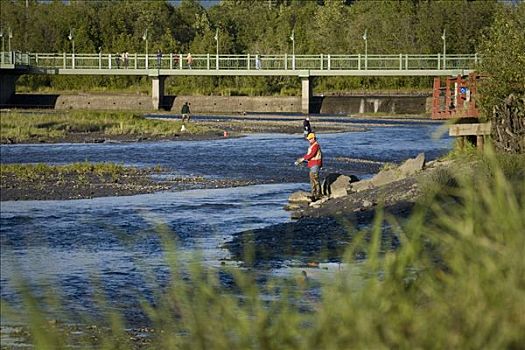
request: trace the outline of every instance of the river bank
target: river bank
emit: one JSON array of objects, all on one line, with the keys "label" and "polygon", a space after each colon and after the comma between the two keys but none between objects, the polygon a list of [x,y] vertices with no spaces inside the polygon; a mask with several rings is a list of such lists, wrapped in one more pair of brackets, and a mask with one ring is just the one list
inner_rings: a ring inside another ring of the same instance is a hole
[{"label": "river bank", "polygon": [[[203,115],[192,115],[192,121],[183,123],[180,116],[168,113],[143,115],[129,112],[102,112],[77,111],[71,112],[27,111],[10,111],[2,113],[0,143],[5,144],[36,143],[97,143],[120,142],[145,142],[179,140],[208,140],[229,137],[239,137],[243,135],[255,133],[284,133],[288,134],[301,133],[303,116],[298,115],[252,114],[240,114],[215,116]],[[331,117],[311,117],[316,132],[326,133],[330,132],[363,131],[375,124],[368,122],[350,124],[342,118],[326,120]],[[380,126],[388,126],[388,117]],[[392,119],[393,122],[403,119]]]},{"label": "river bank", "polygon": [[43,164],[22,164],[2,165],[0,179],[0,201],[37,200],[59,200],[86,199],[100,197],[126,196],[166,191],[176,191],[192,189],[221,188],[251,185],[256,182],[237,179],[208,179],[198,176],[165,176],[166,170],[161,168],[144,168],[126,167],[115,164],[82,163],[63,166],[51,166]]},{"label": "river bank", "polygon": [[[224,139],[257,133],[272,133],[289,134],[301,132],[302,127],[302,117],[270,115],[264,116],[234,115],[211,118],[202,118],[195,115],[193,121],[184,124],[184,128],[179,116],[167,115],[154,115],[144,118],[129,114],[101,113],[91,116],[86,114],[42,115],[30,111],[27,115],[18,114],[11,117],[3,116],[2,123],[8,125],[15,131],[3,130],[2,144],[18,144],[106,143],[110,144],[155,142],[162,141],[195,141]],[[262,183],[255,179],[216,178],[197,176],[160,176],[163,171],[149,169],[127,168],[121,172],[102,176],[87,167],[80,172],[65,172],[58,167],[39,173],[39,167],[33,167],[31,171],[36,172],[30,176],[19,176],[21,171],[8,171],[3,167],[0,194],[1,201],[18,200],[58,200],[81,199],[110,196],[120,196],[151,193],[159,191],[233,187]],[[314,124],[319,133],[361,131],[367,130],[364,125],[353,125],[337,122],[323,122],[319,120]],[[22,121],[23,127],[15,125],[12,119],[32,119]]]},{"label": "river bank", "polygon": [[[402,220],[408,218],[425,191],[425,182],[439,171],[445,171],[450,165],[449,161],[436,160],[426,164],[424,168],[397,179],[393,178],[381,184],[364,186],[355,184],[368,182],[372,184],[373,180],[365,180],[354,184],[355,189],[346,195],[336,198],[325,196],[320,201],[291,208],[293,221],[259,229],[236,233],[224,246],[232,252],[232,259],[246,261],[244,254],[248,248],[253,250],[253,258],[248,262],[259,266],[276,267],[288,264],[292,261],[296,264],[304,266],[318,266],[320,262],[341,262],[349,245],[363,229],[369,230],[379,212],[384,216]],[[396,248],[399,244],[399,239],[386,222],[381,224],[383,227],[381,237],[381,251],[388,251]],[[352,257],[357,260],[366,258],[364,250],[356,249]],[[375,175],[384,178],[384,173],[389,172],[394,173],[398,170],[384,170]],[[364,188],[358,190],[359,186]]]}]

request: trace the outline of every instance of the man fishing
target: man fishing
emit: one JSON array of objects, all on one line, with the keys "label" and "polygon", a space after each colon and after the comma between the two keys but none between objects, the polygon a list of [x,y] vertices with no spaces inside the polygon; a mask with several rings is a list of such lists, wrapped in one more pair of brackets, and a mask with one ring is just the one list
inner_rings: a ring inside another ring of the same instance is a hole
[{"label": "man fishing", "polygon": [[295,165],[298,165],[307,160],[307,165],[310,170],[309,174],[311,187],[311,195],[312,202],[321,199],[321,188],[319,178],[319,172],[322,165],[322,154],[320,146],[316,139],[315,133],[309,133],[306,138],[309,142],[309,147],[306,155],[296,160]]}]

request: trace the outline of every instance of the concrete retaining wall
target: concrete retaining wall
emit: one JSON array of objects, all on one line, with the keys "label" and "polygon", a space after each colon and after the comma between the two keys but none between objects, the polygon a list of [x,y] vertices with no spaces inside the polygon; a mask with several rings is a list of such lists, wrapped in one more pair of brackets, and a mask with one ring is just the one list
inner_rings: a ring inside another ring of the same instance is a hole
[{"label": "concrete retaining wall", "polygon": [[347,114],[370,113],[405,114],[419,114],[427,112],[427,96],[327,96],[325,97],[314,97],[312,102],[313,106],[312,110],[316,113],[329,114]]},{"label": "concrete retaining wall", "polygon": [[[301,97],[258,97],[236,96],[227,97],[219,96],[165,96],[162,105],[164,110],[180,113],[182,105],[185,101],[189,101],[192,113],[236,113],[249,112],[272,113],[301,113]],[[121,110],[131,110],[149,112],[154,110],[151,96],[126,94],[87,94],[65,95],[15,94],[4,107],[37,108],[68,109]],[[391,114],[421,114],[429,111],[431,98],[427,96],[314,96],[311,100],[310,109],[313,114],[319,113],[328,114],[352,114],[377,112]]]},{"label": "concrete retaining wall", "polygon": [[167,99],[174,98],[173,102],[167,104],[166,109],[179,113],[184,102],[188,100],[192,113],[240,113],[244,112],[293,113],[301,113],[301,97],[259,97],[237,96],[226,97],[220,96],[180,96],[175,98],[168,96]]}]

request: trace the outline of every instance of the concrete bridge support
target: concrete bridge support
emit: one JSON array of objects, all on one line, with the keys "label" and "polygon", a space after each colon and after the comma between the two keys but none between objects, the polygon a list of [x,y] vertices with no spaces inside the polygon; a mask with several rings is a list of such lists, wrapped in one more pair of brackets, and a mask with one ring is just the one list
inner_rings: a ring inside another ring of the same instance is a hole
[{"label": "concrete bridge support", "polygon": [[164,84],[166,77],[164,76],[154,76],[156,77],[152,77],[152,99],[153,109],[158,110],[164,106],[163,102],[164,100]]},{"label": "concrete bridge support", "polygon": [[303,114],[309,114],[310,112],[310,101],[313,94],[311,77],[303,77],[301,78],[302,86],[302,93],[301,106],[301,110]]},{"label": "concrete bridge support", "polygon": [[0,74],[0,105],[7,105],[9,101],[16,91],[16,80],[18,79],[18,75]]}]

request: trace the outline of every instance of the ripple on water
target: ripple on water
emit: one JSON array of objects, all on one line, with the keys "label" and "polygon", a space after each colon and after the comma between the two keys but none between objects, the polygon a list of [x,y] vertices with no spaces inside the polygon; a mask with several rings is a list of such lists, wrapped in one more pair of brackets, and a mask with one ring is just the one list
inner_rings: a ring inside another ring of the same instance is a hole
[{"label": "ripple on water", "polygon": [[[36,292],[55,287],[61,289],[67,302],[65,308],[72,313],[90,310],[94,286],[100,286],[112,303],[111,307],[137,316],[137,294],[149,298],[157,286],[168,284],[170,274],[164,259],[158,232],[160,226],[177,243],[180,258],[188,260],[198,250],[205,265],[215,267],[229,254],[219,246],[235,232],[253,229],[288,221],[290,215],[282,209],[291,191],[308,189],[307,169],[293,166],[293,161],[305,152],[307,145],[301,135],[273,135],[267,134],[235,139],[195,142],[178,141],[138,144],[44,145],[2,146],[2,162],[36,162],[65,163],[81,161],[103,161],[145,166],[160,165],[184,176],[202,176],[248,178],[257,177],[260,181],[278,184],[176,192],[167,192],[125,197],[98,198],[86,200],[0,202],[1,282],[2,299],[15,302],[19,296],[16,283],[20,276],[37,285]],[[371,165],[336,160],[340,158],[370,159],[382,162],[400,161],[424,151],[430,159],[450,149],[450,140],[434,140],[430,135],[437,127],[433,125],[405,125],[400,127],[374,128],[367,132],[319,135],[326,159],[325,172],[347,172],[362,176],[370,175]]]}]

